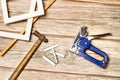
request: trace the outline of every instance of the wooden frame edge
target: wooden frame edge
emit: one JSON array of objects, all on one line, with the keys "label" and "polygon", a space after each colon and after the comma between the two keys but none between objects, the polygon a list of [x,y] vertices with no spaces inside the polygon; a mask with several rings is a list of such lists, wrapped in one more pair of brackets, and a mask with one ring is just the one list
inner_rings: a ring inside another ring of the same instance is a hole
[{"label": "wooden frame edge", "polygon": [[[0,51],[0,56],[4,56],[5,54],[5,52],[6,54],[8,50],[13,46],[14,46],[14,44],[19,40],[17,39],[13,39],[5,48]],[[44,9],[45,9],[46,12],[49,8],[56,0],[50,0],[47,5],[46,5]],[[34,18],[32,23],[34,24],[39,18],[40,17],[36,17]],[[20,34],[24,34],[26,30],[26,28],[24,28],[21,32]]]}]

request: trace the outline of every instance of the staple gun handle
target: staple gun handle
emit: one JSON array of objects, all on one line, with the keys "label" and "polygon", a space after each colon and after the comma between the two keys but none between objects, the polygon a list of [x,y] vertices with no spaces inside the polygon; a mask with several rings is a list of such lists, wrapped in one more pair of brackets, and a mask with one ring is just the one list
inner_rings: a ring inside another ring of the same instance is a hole
[{"label": "staple gun handle", "polygon": [[[95,46],[92,45],[90,46],[90,50],[91,50],[97,54],[98,54],[104,58],[102,61],[100,61],[102,63],[102,65],[100,65],[98,64],[100,66],[104,68],[106,67],[109,61],[109,58],[108,55],[104,52],[103,51],[97,48]],[[97,64],[97,63],[96,63]]]},{"label": "staple gun handle", "polygon": [[92,45],[90,46],[90,50],[91,50],[96,53],[105,58],[101,61],[96,59],[92,57],[86,53],[84,52],[87,50],[79,50],[78,56],[79,55],[83,57],[89,61],[96,64],[97,65],[103,68],[106,68],[107,64],[109,60],[107,54],[97,48]]},{"label": "staple gun handle", "polygon": [[[76,42],[77,48],[78,46],[78,51],[75,53],[79,56],[82,56],[83,57],[89,61],[103,68],[107,68],[106,67],[109,61],[109,59],[106,53],[104,52],[92,45],[89,39],[85,37],[81,37],[83,38],[79,38]],[[94,52],[104,58],[103,60],[99,60],[94,58],[86,53],[86,50],[90,50]]]}]

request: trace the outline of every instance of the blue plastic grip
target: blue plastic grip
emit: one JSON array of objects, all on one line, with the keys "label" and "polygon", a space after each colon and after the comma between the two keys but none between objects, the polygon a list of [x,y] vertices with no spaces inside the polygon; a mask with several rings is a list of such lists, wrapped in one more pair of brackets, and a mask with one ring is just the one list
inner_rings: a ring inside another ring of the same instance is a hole
[{"label": "blue plastic grip", "polygon": [[109,61],[109,58],[107,54],[99,49],[92,45],[90,46],[90,50],[91,50],[96,53],[103,57],[104,59],[101,61],[103,64],[101,67],[105,68],[107,65]]},{"label": "blue plastic grip", "polygon": [[[89,42],[88,38],[84,37],[85,38],[79,38],[77,41],[77,46],[80,48],[79,51],[78,50],[76,54],[83,57],[89,61],[90,61],[95,64],[103,68],[105,68],[107,65],[109,61],[109,59],[106,53],[95,47],[96,46],[91,45],[90,40]],[[98,60],[85,53],[85,51],[88,49],[103,57],[104,59],[100,61],[101,60]]]}]

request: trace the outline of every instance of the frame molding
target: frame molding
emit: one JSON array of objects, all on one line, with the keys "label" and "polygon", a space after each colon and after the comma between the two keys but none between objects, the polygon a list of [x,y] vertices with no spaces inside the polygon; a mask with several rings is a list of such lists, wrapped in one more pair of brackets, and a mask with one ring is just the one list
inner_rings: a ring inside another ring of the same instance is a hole
[{"label": "frame molding", "polygon": [[[10,42],[4,49],[0,50],[0,56],[4,56],[15,44],[18,40],[19,39],[12,39]],[[56,0],[49,0],[48,4],[46,5],[44,9],[45,9],[46,12],[49,8]],[[39,18],[39,16],[38,16],[34,18],[32,23],[34,24]],[[20,34],[24,34],[25,30],[26,31],[25,27],[21,32]]]},{"label": "frame molding", "polygon": [[[10,17],[9,16],[7,5],[7,0],[1,0],[1,4],[3,13],[4,23],[7,24],[20,21],[25,20],[29,18],[36,17],[37,16],[44,15],[43,4],[42,5],[42,0],[31,0],[31,3],[29,13],[26,13],[18,16]],[[38,6],[38,11],[31,12],[31,9],[33,9],[35,5],[36,2],[40,4],[36,6]]]},{"label": "frame molding", "polygon": [[[32,24],[33,18],[29,18],[28,20],[27,21],[26,31],[25,34],[14,33],[8,32],[0,31],[0,36],[10,38],[15,38],[23,40],[27,40],[28,41],[30,37],[32,26]],[[44,14],[43,3],[42,5],[42,0],[33,0],[31,1],[32,3],[31,7],[30,5],[30,10],[29,14],[28,13],[27,15],[28,17],[31,17],[29,16],[28,15],[32,14],[30,15],[33,15],[31,16],[36,15],[37,16],[34,11],[35,11],[36,5],[37,4],[38,9],[39,13],[39,16]],[[7,18],[6,20],[14,20],[14,18],[16,18],[21,17],[19,16],[17,17],[11,18]],[[7,15],[5,14],[6,10],[5,12],[3,9],[4,15],[3,14],[5,20],[5,18],[6,17],[8,17],[8,13]],[[0,1],[4,2],[5,5],[5,1],[7,0],[2,0]],[[21,18],[25,16],[27,16],[22,14],[22,17]],[[40,11],[39,12],[39,10],[40,10]],[[38,12],[37,11],[37,13],[38,13]],[[26,18],[27,18],[27,17],[26,17]]]}]

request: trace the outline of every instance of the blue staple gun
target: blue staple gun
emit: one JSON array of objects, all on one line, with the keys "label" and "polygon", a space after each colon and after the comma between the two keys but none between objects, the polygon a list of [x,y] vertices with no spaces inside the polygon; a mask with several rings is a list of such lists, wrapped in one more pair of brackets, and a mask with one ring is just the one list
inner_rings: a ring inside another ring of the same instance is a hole
[{"label": "blue staple gun", "polygon": [[[112,35],[109,33],[97,35],[94,35],[88,36],[87,29],[87,27],[81,27],[81,28],[76,37],[73,43],[70,48],[70,51],[76,54],[76,55],[84,57],[84,58],[93,63],[97,65],[102,68],[106,68],[107,65],[109,61],[109,58],[107,54],[101,50],[97,48],[91,44],[91,40],[97,38],[102,37],[108,35]],[[94,58],[86,53],[86,50],[90,50],[99,55],[104,58],[102,59],[104,60],[99,60]]]}]

